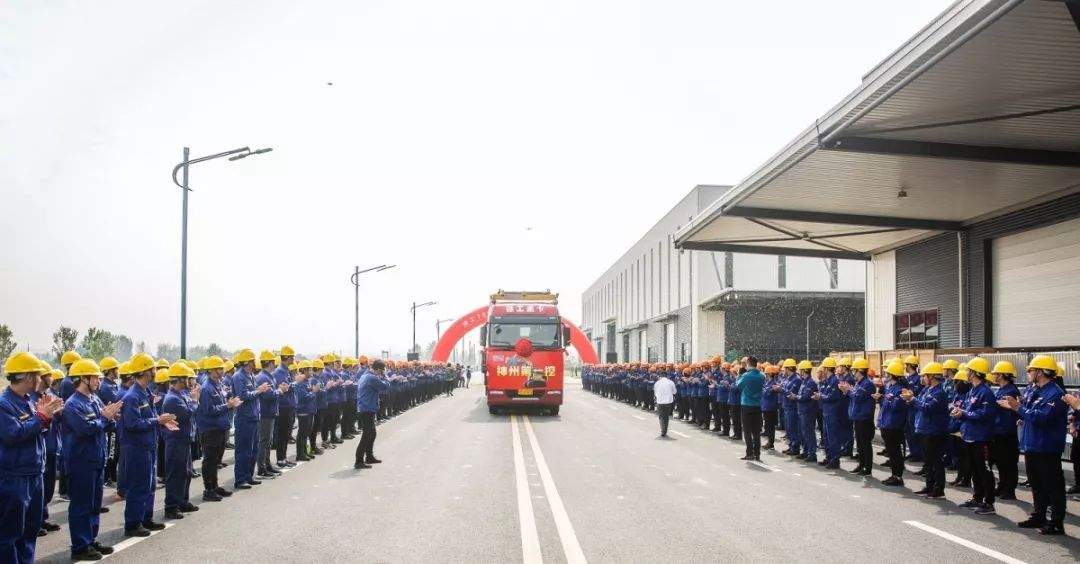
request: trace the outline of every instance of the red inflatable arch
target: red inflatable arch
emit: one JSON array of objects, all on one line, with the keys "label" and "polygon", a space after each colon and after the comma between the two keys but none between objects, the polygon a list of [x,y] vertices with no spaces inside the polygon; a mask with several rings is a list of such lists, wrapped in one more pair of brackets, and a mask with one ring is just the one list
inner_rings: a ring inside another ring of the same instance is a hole
[{"label": "red inflatable arch", "polygon": [[[432,360],[439,362],[446,362],[457,343],[470,331],[481,326],[487,322],[489,305],[485,305],[474,310],[458,319],[443,333],[432,354]],[[590,364],[597,364],[599,360],[597,352],[588,338],[576,325],[564,317],[561,318],[562,323],[571,329],[571,343],[580,356],[583,363]]]}]

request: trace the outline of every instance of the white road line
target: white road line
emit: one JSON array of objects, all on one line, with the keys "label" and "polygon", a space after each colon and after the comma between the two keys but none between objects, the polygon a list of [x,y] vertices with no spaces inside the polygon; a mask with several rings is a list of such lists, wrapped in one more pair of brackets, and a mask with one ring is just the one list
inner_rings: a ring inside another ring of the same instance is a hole
[{"label": "white road line", "polygon": [[772,466],[767,465],[759,461],[751,461],[751,464],[775,472],[781,471],[780,469]]},{"label": "white road line", "polygon": [[583,564],[587,562],[548,467],[535,435],[528,416],[523,416],[524,425],[541,477],[567,562],[571,564]]},{"label": "white road line", "polygon": [[511,423],[512,437],[519,520],[521,534],[523,557],[525,564],[542,564],[542,557],[531,497],[524,467],[524,456],[519,432],[518,415],[510,415]]},{"label": "white road line", "polygon": [[983,546],[914,520],[904,521],[904,523],[971,549],[1002,562],[1013,564],[1027,564],[1023,561],[1012,557]]},{"label": "white road line", "polygon": [[175,525],[171,522],[165,522],[165,529],[158,531],[152,531],[150,536],[146,537],[130,537],[112,546],[114,552],[110,555],[105,555],[103,559],[116,554],[123,550],[132,546],[164,531]]},{"label": "white road line", "polygon": [[670,432],[673,434],[675,434],[685,438],[690,438],[690,436],[680,432],[679,431],[671,430]]},{"label": "white road line", "polygon": [[635,414],[636,415],[632,415],[635,419],[642,420],[646,420],[646,418]]}]

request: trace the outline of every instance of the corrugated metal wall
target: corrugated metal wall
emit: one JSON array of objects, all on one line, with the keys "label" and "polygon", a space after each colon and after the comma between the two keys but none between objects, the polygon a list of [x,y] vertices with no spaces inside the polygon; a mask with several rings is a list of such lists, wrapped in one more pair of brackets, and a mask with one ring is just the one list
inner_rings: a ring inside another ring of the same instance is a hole
[{"label": "corrugated metal wall", "polygon": [[956,233],[945,233],[921,242],[896,250],[896,313],[934,309],[939,309],[939,320],[940,348],[961,347],[959,336],[959,273],[958,257],[959,251]]},{"label": "corrugated metal wall", "polygon": [[[987,264],[990,259],[987,240],[1029,229],[1044,226],[1080,216],[1080,192],[971,226],[966,235],[965,263],[967,284],[966,317],[965,323],[967,336],[965,346],[991,346],[987,311],[987,295],[989,275]],[[898,258],[901,251],[897,251]]]},{"label": "corrugated metal wall", "polygon": [[[692,328],[691,319],[691,307],[687,306],[678,310],[678,319],[675,321],[676,325],[676,348],[675,355],[676,361],[680,362],[684,361],[689,362],[691,353],[691,332]],[[685,360],[682,356],[684,349],[686,356]]]}]

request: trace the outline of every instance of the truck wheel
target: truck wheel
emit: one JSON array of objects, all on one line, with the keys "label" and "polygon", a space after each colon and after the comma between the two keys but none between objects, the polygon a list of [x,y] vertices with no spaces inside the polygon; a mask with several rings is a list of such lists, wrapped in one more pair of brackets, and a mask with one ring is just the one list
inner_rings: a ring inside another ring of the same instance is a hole
[{"label": "truck wheel", "polygon": [[560,410],[560,406],[555,406],[550,409],[550,415],[554,416],[558,415]]},{"label": "truck wheel", "polygon": [[493,406],[489,406],[489,414],[494,415],[498,414],[497,413],[497,408]]}]

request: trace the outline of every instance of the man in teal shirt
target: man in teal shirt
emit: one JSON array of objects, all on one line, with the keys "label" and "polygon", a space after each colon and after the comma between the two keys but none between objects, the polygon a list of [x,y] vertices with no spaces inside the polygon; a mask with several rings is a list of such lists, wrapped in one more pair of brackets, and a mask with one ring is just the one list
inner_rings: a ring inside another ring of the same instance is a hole
[{"label": "man in teal shirt", "polygon": [[746,446],[746,455],[740,460],[755,461],[760,461],[760,442],[762,426],[761,403],[764,381],[764,377],[757,367],[758,359],[751,355],[746,361],[747,370],[736,380],[736,386],[740,393],[741,414],[743,425],[743,434]]}]

